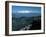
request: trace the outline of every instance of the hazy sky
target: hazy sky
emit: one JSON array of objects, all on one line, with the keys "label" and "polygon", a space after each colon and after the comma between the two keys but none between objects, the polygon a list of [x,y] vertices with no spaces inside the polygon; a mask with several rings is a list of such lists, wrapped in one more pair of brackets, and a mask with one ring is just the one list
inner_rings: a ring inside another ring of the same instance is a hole
[{"label": "hazy sky", "polygon": [[16,14],[17,17],[26,16],[32,16],[31,12],[32,13],[34,13],[34,15],[39,15],[41,12],[41,7],[37,7],[25,6],[12,6],[12,13]]}]

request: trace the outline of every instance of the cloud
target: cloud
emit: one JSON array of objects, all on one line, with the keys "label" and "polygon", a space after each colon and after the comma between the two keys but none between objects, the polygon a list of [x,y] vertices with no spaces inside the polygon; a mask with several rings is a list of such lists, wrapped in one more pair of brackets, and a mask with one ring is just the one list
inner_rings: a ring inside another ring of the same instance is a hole
[{"label": "cloud", "polygon": [[20,11],[17,11],[17,13],[32,13],[32,11],[24,10]]},{"label": "cloud", "polygon": [[20,10],[22,11],[17,11],[14,13],[40,13],[40,11],[36,11],[24,10]]}]

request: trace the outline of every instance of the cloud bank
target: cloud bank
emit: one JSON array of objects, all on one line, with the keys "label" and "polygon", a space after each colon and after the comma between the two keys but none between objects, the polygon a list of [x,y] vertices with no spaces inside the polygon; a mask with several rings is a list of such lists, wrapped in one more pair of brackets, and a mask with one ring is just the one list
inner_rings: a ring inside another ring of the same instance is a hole
[{"label": "cloud bank", "polygon": [[26,11],[22,10],[24,11],[17,11],[17,13],[32,13],[32,11],[30,11],[24,10]]}]

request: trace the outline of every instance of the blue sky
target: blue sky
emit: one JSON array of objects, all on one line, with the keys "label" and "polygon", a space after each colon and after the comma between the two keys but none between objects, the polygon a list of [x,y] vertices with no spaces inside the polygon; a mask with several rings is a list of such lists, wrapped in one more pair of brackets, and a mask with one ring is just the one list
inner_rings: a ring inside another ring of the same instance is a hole
[{"label": "blue sky", "polygon": [[12,6],[12,13],[16,14],[17,17],[26,16],[32,16],[31,12],[32,13],[39,15],[41,12],[41,7],[37,7],[25,6]]}]

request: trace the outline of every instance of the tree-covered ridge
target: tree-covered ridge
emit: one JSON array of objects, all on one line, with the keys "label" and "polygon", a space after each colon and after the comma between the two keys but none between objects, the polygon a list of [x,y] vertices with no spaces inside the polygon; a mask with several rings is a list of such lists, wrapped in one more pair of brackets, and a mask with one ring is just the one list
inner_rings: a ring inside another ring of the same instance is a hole
[{"label": "tree-covered ridge", "polygon": [[[36,16],[28,17],[24,17],[16,18],[14,15],[12,18],[12,29],[13,31],[17,31],[25,27],[26,26],[30,25],[34,25],[32,23],[34,22],[32,21],[37,21],[41,20],[41,16]],[[30,28],[30,30],[31,30],[31,29]]]}]

